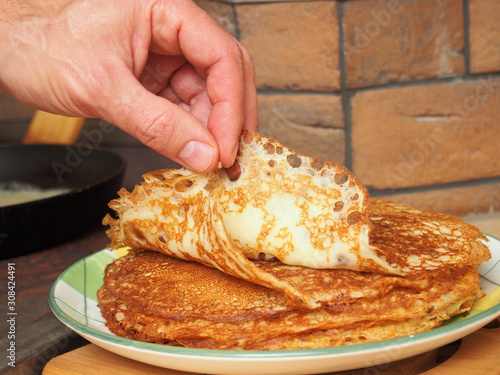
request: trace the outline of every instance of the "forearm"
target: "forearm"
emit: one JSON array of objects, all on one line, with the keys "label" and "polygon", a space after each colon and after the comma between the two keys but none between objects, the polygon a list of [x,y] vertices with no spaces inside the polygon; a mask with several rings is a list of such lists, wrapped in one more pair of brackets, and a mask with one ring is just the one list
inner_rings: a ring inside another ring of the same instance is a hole
[{"label": "forearm", "polygon": [[15,95],[16,89],[15,89],[17,72],[24,70],[24,76],[27,68],[24,63],[25,59],[33,47],[42,45],[42,35],[43,29],[42,25],[47,23],[47,16],[52,2],[48,1],[44,2],[31,0],[4,0],[0,6],[0,51],[0,90],[5,93]]},{"label": "forearm", "polygon": [[[93,1],[55,0],[8,0],[2,4],[0,16],[0,85],[0,91],[13,96],[31,107],[63,115],[95,117],[95,113],[83,110],[82,105],[75,98],[79,98],[82,81],[91,75],[92,71],[84,72],[94,65],[90,57],[86,60],[81,58],[80,51],[87,50],[94,53],[95,44],[92,40],[92,26],[86,23],[92,17],[83,15],[82,8],[87,7],[86,11],[92,14]],[[102,51],[97,51],[95,55],[103,56]],[[77,27],[86,27],[81,31]],[[102,13],[96,10],[98,15]]]},{"label": "forearm", "polygon": [[[37,0],[3,0],[0,6],[0,22],[4,22],[12,24],[17,21],[22,20],[31,16],[38,15],[42,13],[44,4]],[[50,4],[50,1],[47,1],[47,4]]]}]

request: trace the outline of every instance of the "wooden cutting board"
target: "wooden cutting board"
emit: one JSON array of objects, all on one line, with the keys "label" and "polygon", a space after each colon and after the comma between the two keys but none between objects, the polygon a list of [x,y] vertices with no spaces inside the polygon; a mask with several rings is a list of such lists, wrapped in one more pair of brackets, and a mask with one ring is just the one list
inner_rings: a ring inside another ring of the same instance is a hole
[{"label": "wooden cutting board", "polygon": [[[370,373],[385,375],[403,374],[408,375],[420,374],[431,375],[500,375],[500,323],[497,319],[495,328],[484,328],[479,330],[463,339],[458,351],[443,363],[436,365],[436,360],[439,356],[439,349],[417,356],[390,364],[361,370],[334,373],[340,375],[360,375]],[[43,371],[43,375],[140,375],[144,374],[155,375],[194,375],[194,373],[184,372],[156,367],[132,360],[107,351],[93,344],[89,344],[55,358],[48,362]]]}]

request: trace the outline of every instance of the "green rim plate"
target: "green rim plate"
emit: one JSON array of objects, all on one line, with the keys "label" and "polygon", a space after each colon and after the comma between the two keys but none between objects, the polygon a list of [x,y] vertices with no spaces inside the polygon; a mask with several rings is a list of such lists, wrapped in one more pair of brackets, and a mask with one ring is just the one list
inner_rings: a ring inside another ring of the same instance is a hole
[{"label": "green rim plate", "polygon": [[[481,286],[490,298],[490,304],[475,310],[466,318],[458,317],[452,319],[441,327],[427,332],[406,337],[383,341],[349,346],[315,349],[272,351],[243,351],[196,349],[167,346],[136,341],[115,336],[105,327],[103,319],[97,306],[96,292],[101,287],[105,266],[115,259],[114,252],[104,249],[80,260],[63,272],[55,281],[50,291],[49,304],[56,317],[69,328],[91,341],[118,354],[147,363],[184,371],[217,373],[226,374],[236,373],[247,374],[271,370],[268,363],[273,363],[275,367],[271,373],[287,374],[314,373],[333,371],[340,371],[370,366],[401,359],[426,352],[459,339],[477,330],[500,315],[500,240],[488,235],[488,244],[493,257],[480,266]],[[227,361],[231,362],[231,370],[227,368]],[[187,357],[198,361],[186,361]],[[241,368],[235,367],[239,362]]]}]

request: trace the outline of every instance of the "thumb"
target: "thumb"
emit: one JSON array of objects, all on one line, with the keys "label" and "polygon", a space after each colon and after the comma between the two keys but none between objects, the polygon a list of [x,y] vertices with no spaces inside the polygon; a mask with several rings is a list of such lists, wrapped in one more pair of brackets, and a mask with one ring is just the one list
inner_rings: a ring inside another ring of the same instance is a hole
[{"label": "thumb", "polygon": [[149,92],[133,76],[126,85],[125,79],[121,79],[120,88],[112,91],[119,94],[113,100],[113,104],[106,109],[104,119],[114,124],[149,147],[172,160],[196,172],[206,172],[214,169],[219,158],[218,144],[208,129],[194,116],[182,108],[166,99]]}]

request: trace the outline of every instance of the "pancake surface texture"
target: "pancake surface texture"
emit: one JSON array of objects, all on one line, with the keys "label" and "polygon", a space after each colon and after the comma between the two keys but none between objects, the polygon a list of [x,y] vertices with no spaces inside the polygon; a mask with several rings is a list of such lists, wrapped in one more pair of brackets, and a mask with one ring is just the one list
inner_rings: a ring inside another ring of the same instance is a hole
[{"label": "pancake surface texture", "polygon": [[477,229],[452,216],[423,213],[412,208],[383,201],[371,201],[365,188],[348,170],[337,164],[300,155],[271,139],[249,132],[244,132],[240,139],[239,150],[235,164],[230,169],[219,169],[206,174],[194,173],[186,169],[154,171],[144,175],[144,181],[130,193],[123,189],[119,192],[120,198],[111,202],[110,206],[116,213],[116,220],[108,215],[103,222],[111,227],[107,232],[113,248],[126,246],[157,251],[181,259],[195,261],[248,281],[281,291],[291,300],[311,308],[315,308],[335,297],[332,293],[312,293],[304,289],[303,285],[286,281],[251,261],[276,259],[285,264],[320,269],[340,269],[401,275],[425,269],[434,269],[444,264],[477,264],[486,258],[487,248],[476,240],[484,237]]},{"label": "pancake surface texture", "polygon": [[373,226],[370,235],[370,244],[374,247],[381,258],[385,259],[388,263],[397,264],[405,274],[423,270],[433,270],[449,264],[476,265],[488,260],[491,256],[488,248],[484,242],[488,240],[478,229],[455,216],[438,213],[424,212],[408,206],[386,200],[372,199],[369,202],[369,219]]},{"label": "pancake surface texture", "polygon": [[142,341],[198,348],[244,350],[276,350],[315,348],[363,343],[411,335],[438,327],[446,319],[469,310],[480,295],[478,265],[490,257],[485,237],[474,227],[453,216],[419,211],[408,206],[384,200],[370,199],[367,190],[348,170],[337,164],[300,155],[271,139],[245,131],[241,136],[236,163],[230,168],[199,175],[186,169],[154,171],[144,175],[144,181],[131,192],[121,189],[120,198],[109,203],[117,218],[105,217],[112,249],[127,247],[129,253],[106,267],[103,287],[98,292],[99,306],[108,328],[117,335]]},{"label": "pancake surface texture", "polygon": [[440,325],[443,320],[469,309],[479,293],[477,267],[451,265],[432,271],[423,271],[407,277],[339,270],[313,270],[298,266],[287,266],[278,261],[254,261],[266,265],[274,273],[287,275],[307,284],[313,274],[318,281],[317,288],[326,293],[333,288],[337,290],[337,299],[317,309],[302,309],[289,302],[281,292],[242,280],[198,263],[179,260],[160,253],[142,250],[131,250],[128,254],[107,266],[103,286],[98,292],[99,306],[110,330],[117,335],[143,341],[198,348],[248,350],[272,350],[313,348],[361,343],[399,337],[426,331]]}]

